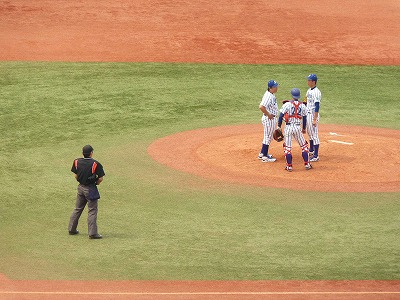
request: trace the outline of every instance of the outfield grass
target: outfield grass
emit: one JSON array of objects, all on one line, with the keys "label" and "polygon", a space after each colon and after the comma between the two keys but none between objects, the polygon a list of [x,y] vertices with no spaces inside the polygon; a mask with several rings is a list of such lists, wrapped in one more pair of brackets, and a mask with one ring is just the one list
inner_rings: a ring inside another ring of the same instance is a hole
[{"label": "outfield grass", "polygon": [[[400,103],[396,99],[399,94],[400,67],[389,67],[277,65],[150,64],[108,63],[48,63],[0,62],[1,112],[0,174],[2,178],[0,220],[0,273],[19,279],[400,279],[400,263],[398,257],[400,220],[399,193],[333,193],[297,192],[213,182],[164,167],[151,159],[146,152],[148,145],[157,138],[184,130],[230,124],[258,123],[260,118],[258,106],[268,80],[272,78],[281,83],[277,100],[288,98],[291,88],[299,87],[304,95],[307,87],[305,77],[315,71],[320,77],[319,86],[323,94],[321,123],[350,124],[400,129]],[[105,238],[100,241],[87,240],[86,211],[81,219],[79,236],[67,236],[67,225],[75,202],[76,184],[70,171],[73,159],[80,155],[81,148],[87,142],[95,147],[95,157],[103,163],[107,174],[101,190],[99,229]],[[255,145],[256,154],[260,145]]]}]

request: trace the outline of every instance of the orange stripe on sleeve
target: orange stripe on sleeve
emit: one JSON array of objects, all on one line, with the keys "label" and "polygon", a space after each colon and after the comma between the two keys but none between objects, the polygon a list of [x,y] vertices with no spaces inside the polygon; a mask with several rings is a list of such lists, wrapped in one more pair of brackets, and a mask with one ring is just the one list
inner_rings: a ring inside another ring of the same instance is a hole
[{"label": "orange stripe on sleeve", "polygon": [[95,174],[97,166],[97,164],[95,161],[92,166],[92,174]]}]

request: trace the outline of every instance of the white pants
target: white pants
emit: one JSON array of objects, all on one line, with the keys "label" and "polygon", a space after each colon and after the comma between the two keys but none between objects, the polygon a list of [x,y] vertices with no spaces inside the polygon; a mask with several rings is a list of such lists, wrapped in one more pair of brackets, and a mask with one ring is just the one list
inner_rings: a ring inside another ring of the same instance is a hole
[{"label": "white pants", "polygon": [[285,126],[284,132],[285,150],[284,148],[285,154],[290,153],[292,149],[292,139],[294,138],[302,149],[302,151],[308,151],[307,143],[303,135],[301,125],[297,125],[291,124]]},{"label": "white pants", "polygon": [[274,131],[277,127],[277,118],[275,117],[272,119],[270,119],[266,116],[264,114],[261,120],[264,130],[263,144],[268,145],[269,145],[273,137],[273,133]]},{"label": "white pants", "polygon": [[309,139],[313,141],[314,145],[319,145],[320,143],[320,141],[318,135],[318,130],[319,114],[318,116],[316,126],[313,126],[314,113],[308,113],[307,115],[307,119],[306,128]]}]

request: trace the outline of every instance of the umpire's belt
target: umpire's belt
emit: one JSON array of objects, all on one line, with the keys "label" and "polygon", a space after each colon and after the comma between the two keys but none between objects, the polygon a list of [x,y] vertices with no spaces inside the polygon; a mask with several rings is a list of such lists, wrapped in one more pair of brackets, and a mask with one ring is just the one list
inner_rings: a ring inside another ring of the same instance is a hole
[{"label": "umpire's belt", "polygon": [[85,184],[81,184],[80,182],[80,185],[85,187],[96,186],[96,184],[95,183]]}]

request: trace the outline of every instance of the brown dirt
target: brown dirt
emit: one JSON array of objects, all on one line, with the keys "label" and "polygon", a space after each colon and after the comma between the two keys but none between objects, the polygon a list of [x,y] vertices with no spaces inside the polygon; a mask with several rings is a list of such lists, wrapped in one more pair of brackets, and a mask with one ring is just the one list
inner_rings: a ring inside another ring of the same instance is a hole
[{"label": "brown dirt", "polygon": [[[285,162],[283,154],[282,143],[272,142],[270,148],[270,152],[279,159],[274,163],[263,163],[257,159],[261,145],[263,129],[261,125],[226,126],[182,132],[157,140],[149,146],[148,152],[153,158],[161,163],[185,172],[212,179],[250,185],[307,190],[354,192],[389,192],[400,191],[400,160],[397,152],[400,147],[400,131],[375,128],[320,124],[320,161],[313,163],[313,170],[304,170],[300,147],[294,142],[292,151],[294,156],[293,164],[294,170],[291,174],[284,170]],[[384,165],[380,162],[384,157]]]},{"label": "brown dirt", "polygon": [[0,274],[0,299],[4,300],[19,299],[31,300],[64,299],[128,299],[143,300],[147,299],[168,300],[204,300],[212,300],[216,299],[229,300],[271,299],[284,300],[314,300],[318,299],[331,300],[381,300],[400,299],[400,281],[379,281],[375,280],[357,281],[235,281],[38,281],[32,280],[24,281],[16,280],[12,281]]},{"label": "brown dirt", "polygon": [[400,65],[400,0],[365,1],[319,0],[261,1],[221,0],[217,2],[205,0],[194,1],[138,0],[132,1],[112,0],[37,0],[33,1],[19,0],[0,1],[0,60],[87,61],[177,62],[262,63]]}]

